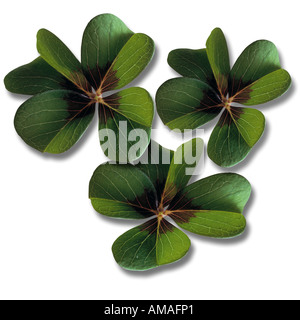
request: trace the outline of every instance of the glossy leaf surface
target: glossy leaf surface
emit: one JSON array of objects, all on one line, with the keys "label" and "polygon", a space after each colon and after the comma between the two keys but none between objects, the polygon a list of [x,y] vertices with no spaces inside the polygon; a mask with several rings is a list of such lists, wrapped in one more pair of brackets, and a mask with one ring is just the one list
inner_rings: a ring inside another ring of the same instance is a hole
[{"label": "glossy leaf surface", "polygon": [[54,90],[69,89],[80,92],[76,86],[61,74],[53,68],[43,59],[40,57],[30,63],[26,65],[20,67],[12,71],[6,76],[4,80],[5,84],[7,90],[14,93],[29,95],[33,95],[47,91]]},{"label": "glossy leaf surface", "polygon": [[185,143],[178,148],[174,154],[170,165],[165,187],[163,194],[164,200],[164,206],[168,205],[169,203],[179,191],[187,185],[192,175],[202,156],[203,151],[204,147],[203,140],[199,138],[195,138]]},{"label": "glossy leaf surface", "polygon": [[174,151],[164,148],[154,141],[152,139],[149,146],[143,155],[139,160],[139,161],[135,166],[145,173],[150,179],[155,187],[157,191],[158,201],[161,202],[161,198],[163,194],[168,176],[171,162],[174,156]]},{"label": "glossy leaf surface", "polygon": [[221,211],[193,210],[190,211],[174,212],[171,216],[177,223],[181,228],[194,233],[204,236],[222,239],[231,238],[235,237],[243,233],[246,227],[246,221],[243,215],[237,213]]},{"label": "glossy leaf surface", "polygon": [[156,198],[157,198],[155,189],[149,178],[142,172],[133,166],[131,165],[115,165],[107,163],[98,167],[93,176],[90,183],[90,197],[94,209],[102,214],[116,218],[135,219],[143,219],[154,214],[150,211],[155,208]]},{"label": "glossy leaf surface", "polygon": [[258,80],[264,76],[277,70],[281,69],[278,51],[274,44],[272,42],[264,40],[260,40],[253,43],[247,47],[239,57],[233,67],[230,73],[230,91],[231,95],[235,95],[235,94],[254,82]]},{"label": "glossy leaf surface", "polygon": [[134,33],[117,17],[111,14],[102,14],[92,19],[87,26],[84,32],[82,42],[81,55],[82,67],[86,76],[94,88],[98,89],[105,75],[122,48]]},{"label": "glossy leaf surface", "polygon": [[103,99],[106,105],[113,110],[119,113],[130,120],[139,123],[144,126],[150,127],[152,123],[154,114],[153,102],[151,97],[149,93],[144,89],[137,87],[133,87],[121,91],[115,94]]},{"label": "glossy leaf surface", "polygon": [[288,72],[282,69],[280,69],[261,78],[242,90],[235,96],[234,101],[239,102],[245,105],[251,106],[256,105],[263,104],[273,100],[279,97],[285,93],[289,88],[291,84],[291,78]]},{"label": "glossy leaf surface", "polygon": [[48,91],[37,95],[29,99],[21,106],[16,114],[15,121],[15,126],[16,130],[20,136],[28,145],[42,152],[47,152],[56,154],[64,152],[70,149],[81,137],[86,130],[93,118],[95,110],[95,105],[88,99],[78,93],[65,90],[59,90],[55,91]]},{"label": "glossy leaf surface", "polygon": [[[92,178],[90,185],[90,197],[95,208],[99,213],[121,218],[146,218],[153,214],[153,218],[125,233],[116,240],[112,249],[115,260],[122,267],[129,270],[146,270],[177,261],[186,255],[190,246],[190,240],[185,234],[170,223],[167,218],[172,219],[182,228],[194,233],[215,238],[228,238],[240,235],[246,227],[246,221],[243,215],[243,211],[251,192],[251,187],[248,181],[241,176],[234,174],[220,174],[189,184],[191,176],[186,173],[187,161],[177,163],[173,160],[192,150],[194,155],[198,147],[202,152],[203,140],[194,138],[178,148],[176,152],[171,152],[152,141],[145,154],[137,165],[106,164],[99,167]],[[195,157],[194,166],[199,160],[199,156]],[[170,162],[166,163],[168,157]]]},{"label": "glossy leaf surface", "polygon": [[[15,124],[18,132],[26,143],[42,152],[59,153],[66,151],[78,140],[90,122],[96,106],[99,103],[99,133],[102,147],[111,160],[126,161],[134,161],[143,154],[149,144],[151,128],[154,112],[154,107],[152,99],[148,92],[141,88],[131,88],[109,95],[107,91],[124,87],[137,77],[151,61],[154,51],[153,39],[142,33],[135,34],[118,18],[111,14],[102,14],[91,20],[84,32],[81,51],[82,62],[80,62],[68,48],[56,35],[45,29],[39,30],[37,37],[37,47],[40,57],[28,64],[15,69],[6,76],[4,81],[7,89],[12,92],[22,94],[37,95],[34,100],[28,100],[17,113]],[[54,92],[58,90],[65,90],[59,98]],[[72,99],[68,98],[69,92],[73,92]],[[36,115],[39,102],[41,106]],[[38,95],[44,93],[43,97]]]},{"label": "glossy leaf surface", "polygon": [[168,64],[177,72],[181,75],[185,77],[197,79],[204,82],[209,84],[212,88],[217,89],[217,86],[214,75],[209,62],[206,49],[193,50],[189,49],[177,49],[170,52],[168,58]]},{"label": "glossy leaf surface", "polygon": [[[99,128],[102,147],[106,149],[109,147],[110,155],[106,152],[105,153],[112,160],[127,162],[134,161],[142,155],[150,142],[151,124],[153,119],[154,111],[153,102],[151,97],[147,91],[141,88],[128,88],[104,99],[104,102],[99,105]],[[107,145],[107,141],[101,138],[102,134],[107,135],[114,145]],[[140,149],[135,151],[134,146],[136,143],[139,138]]]},{"label": "glossy leaf surface", "polygon": [[177,129],[181,130],[188,129],[195,129],[212,120],[222,111],[221,107],[219,106],[221,102],[218,96],[210,86],[203,82],[195,79],[185,78],[176,78],[166,81],[158,90],[156,96],[157,111],[164,124],[168,126],[171,130]]},{"label": "glossy leaf surface", "polygon": [[247,108],[236,108],[232,107],[230,111],[231,112],[225,111],[219,121],[212,133],[208,145],[208,155],[219,165],[225,167],[230,167],[233,162],[237,163],[244,159],[251,149],[257,142],[263,134],[265,126],[265,119],[262,113],[258,110]]},{"label": "glossy leaf surface", "polygon": [[228,49],[226,40],[224,34],[220,28],[215,28],[212,32],[206,43],[207,51],[207,55],[217,83],[220,93],[224,96],[226,96],[228,88],[228,78],[230,71],[230,65]]},{"label": "glossy leaf surface", "polygon": [[172,130],[178,129],[185,130],[198,128],[215,118],[218,114],[222,114],[211,135],[208,145],[208,154],[212,161],[222,167],[231,167],[243,161],[262,136],[265,126],[265,119],[262,113],[258,110],[237,107],[236,103],[248,106],[260,105],[276,99],[285,93],[291,85],[291,78],[288,72],[281,67],[278,51],[272,42],[265,40],[260,40],[251,44],[244,50],[231,70],[226,39],[221,29],[217,28],[212,31],[206,43],[206,49],[195,50],[185,49],[179,49],[171,51],[168,58],[168,62],[172,68],[184,77],[167,80],[157,91],[156,100],[158,113],[164,123]]},{"label": "glossy leaf surface", "polygon": [[116,240],[112,249],[116,262],[122,267],[129,270],[136,270],[141,271],[150,269],[177,261],[186,255],[190,247],[190,240],[183,232],[176,228],[166,220],[162,219],[159,223],[157,219],[153,219],[138,227],[131,229]]},{"label": "glossy leaf surface", "polygon": [[[191,200],[190,204],[191,208],[196,209],[223,211],[242,213],[249,199],[251,192],[251,187],[249,182],[243,177],[234,173],[224,173],[220,174],[214,175],[196,182],[184,188],[181,193],[184,194],[186,199]],[[176,207],[178,209],[181,205],[178,203]]]},{"label": "glossy leaf surface", "polygon": [[209,140],[207,149],[209,157],[218,165],[224,167],[230,167],[233,163],[237,164],[245,158],[251,150],[251,148],[242,137],[242,136],[234,122],[231,117],[230,113],[226,110],[222,115],[214,129],[211,135]]},{"label": "glossy leaf surface", "polygon": [[88,92],[90,90],[90,86],[81,69],[81,64],[73,54],[63,42],[51,32],[45,29],[40,29],[37,35],[37,49],[43,59],[50,65],[60,73],[80,88]]},{"label": "glossy leaf surface", "polygon": [[132,36],[124,46],[116,57],[104,78],[101,84],[101,91],[103,92],[122,88],[131,82],[144,70],[151,60],[153,56],[154,52],[154,43],[152,39],[145,34],[137,33]]},{"label": "glossy leaf surface", "polygon": [[206,236],[217,238],[229,238],[234,237],[242,233],[246,226],[246,221],[242,213],[251,193],[251,187],[248,181],[244,178],[236,174],[219,174],[196,182],[184,188],[171,205],[172,214],[170,215],[177,223],[180,227],[191,232]]}]

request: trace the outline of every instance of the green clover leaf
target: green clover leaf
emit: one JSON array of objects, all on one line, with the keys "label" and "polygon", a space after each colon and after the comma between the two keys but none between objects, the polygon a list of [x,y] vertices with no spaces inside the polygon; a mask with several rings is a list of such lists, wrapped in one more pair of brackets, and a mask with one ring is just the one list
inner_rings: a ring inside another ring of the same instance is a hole
[{"label": "green clover leaf", "polygon": [[[143,129],[147,136],[141,143],[140,151],[135,156],[139,157],[149,145],[151,128],[154,112],[153,102],[149,93],[144,89],[136,87],[126,89],[110,95],[102,95],[111,90],[121,89],[137,77],[146,67],[152,59],[154,51],[154,44],[152,39],[146,35],[139,33],[135,34],[118,18],[111,14],[103,14],[92,19],[85,29],[82,42],[81,63],[77,59],[64,43],[48,30],[40,29],[37,35],[37,47],[40,57],[28,64],[15,69],[6,76],[4,80],[7,90],[17,94],[34,95],[22,105],[16,113],[15,122],[16,131],[27,144],[40,151],[57,154],[67,151],[80,139],[93,119],[97,104],[99,104],[99,129],[111,130],[118,137],[125,134],[127,139],[130,131],[119,130],[119,122],[123,121],[129,129],[134,130]],[[117,139],[110,154],[113,161],[119,159],[120,149],[119,140]],[[129,144],[127,149],[122,151],[124,156],[127,160],[127,152],[133,143]],[[105,143],[101,141],[102,149]],[[109,155],[105,148],[105,154]]]},{"label": "green clover leaf", "polygon": [[265,126],[265,118],[261,112],[252,108],[239,107],[234,104],[238,103],[247,106],[259,105],[275,99],[285,93],[291,85],[291,78],[288,72],[281,68],[278,52],[274,44],[265,40],[256,41],[247,47],[231,69],[227,45],[224,35],[220,28],[215,28],[206,42],[206,49],[195,50],[187,49],[178,49],[169,53],[168,64],[183,77],[166,81],[158,90],[156,96],[157,111],[163,122],[171,129],[195,129],[210,121],[222,113],[220,118],[210,138],[208,145],[208,155],[218,165],[224,167],[231,167],[244,160],[248,154],[263,134]]},{"label": "green clover leaf", "polygon": [[[189,175],[193,172],[202,155],[203,147],[203,140],[196,138],[185,143],[174,152],[164,148],[152,141],[137,165],[108,163],[100,165],[94,173],[90,181],[89,194],[92,204],[96,211],[109,217],[121,219],[148,219],[143,224],[130,230],[119,237],[113,245],[112,249],[115,260],[122,267],[129,270],[141,271],[150,269],[177,261],[184,257],[189,250],[191,242],[186,234],[171,223],[170,218],[181,228],[200,235],[216,238],[231,238],[240,235],[246,227],[246,221],[242,213],[251,193],[251,187],[248,181],[240,175],[229,173],[218,174],[193,183],[189,185],[190,177],[185,170],[190,169]],[[202,152],[194,152],[198,149]]]}]

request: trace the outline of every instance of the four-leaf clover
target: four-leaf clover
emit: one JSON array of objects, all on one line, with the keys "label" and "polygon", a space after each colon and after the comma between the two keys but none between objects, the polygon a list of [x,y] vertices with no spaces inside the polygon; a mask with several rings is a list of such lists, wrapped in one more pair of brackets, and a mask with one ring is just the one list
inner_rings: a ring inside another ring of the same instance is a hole
[{"label": "four-leaf clover", "polygon": [[[133,131],[139,129],[146,133],[146,137],[140,144],[141,146],[136,155],[137,159],[147,147],[150,141],[151,126],[154,113],[154,108],[152,99],[147,91],[139,87],[128,88],[108,96],[107,92],[125,87],[141,73],[151,60],[154,52],[154,44],[152,39],[146,35],[139,33],[135,34],[119,19],[115,16],[110,14],[103,14],[92,19],[85,29],[82,41],[81,64],[64,43],[53,34],[45,29],[40,30],[37,35],[37,47],[40,57],[27,65],[18,68],[8,74],[5,79],[6,88],[11,92],[35,96],[25,102],[18,110],[15,119],[15,127],[18,133],[27,144],[39,151],[58,154],[67,151],[79,140],[92,121],[97,104],[99,104],[99,129],[108,132],[108,138],[112,139],[111,131],[114,135],[115,143],[110,143],[112,160],[117,160],[121,156],[126,160],[129,148],[135,143],[127,137]],[[124,136],[128,142],[127,147],[121,155],[119,144],[120,136]],[[127,126],[119,126],[123,121]],[[100,144],[105,145],[104,137]]]},{"label": "four-leaf clover", "polygon": [[265,40],[256,41],[247,47],[231,69],[227,45],[223,32],[218,27],[211,34],[206,43],[206,49],[195,50],[185,49],[180,49],[170,52],[168,59],[169,65],[184,77],[167,80],[159,89],[156,96],[157,111],[164,123],[171,129],[196,129],[216,117],[223,112],[210,138],[208,145],[208,155],[218,165],[224,167],[232,167],[243,160],[262,136],[265,126],[265,119],[263,114],[258,110],[251,108],[237,107],[235,103],[251,106],[265,103],[278,97],[287,91],[291,84],[291,78],[287,71],[281,69],[278,52],[274,44]]},{"label": "four-leaf clover", "polygon": [[96,211],[104,215],[121,219],[148,219],[143,224],[130,230],[118,238],[113,245],[112,250],[115,259],[120,266],[129,270],[146,270],[174,262],[182,258],[188,251],[190,247],[190,241],[187,235],[168,221],[170,217],[181,228],[200,235],[217,238],[231,238],[239,235],[245,230],[246,222],[242,213],[251,193],[251,187],[248,181],[240,175],[230,173],[218,174],[193,183],[189,185],[190,176],[186,174],[186,169],[194,169],[201,156],[201,152],[196,152],[193,164],[188,154],[194,154],[196,150],[203,150],[203,140],[196,138],[184,144],[174,152],[164,148],[152,141],[149,146],[142,160],[138,165],[124,164],[102,164],[96,170],[90,182],[90,189],[89,193],[92,204]]}]

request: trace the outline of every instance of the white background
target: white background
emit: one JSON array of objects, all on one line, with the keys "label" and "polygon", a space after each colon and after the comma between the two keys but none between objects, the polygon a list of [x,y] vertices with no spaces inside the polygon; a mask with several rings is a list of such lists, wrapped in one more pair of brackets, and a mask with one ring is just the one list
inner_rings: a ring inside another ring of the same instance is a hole
[{"label": "white background", "polygon": [[[1,4],[0,21],[1,25],[0,80],[13,69],[32,60],[37,56],[35,35],[39,28],[47,28],[61,38],[79,58],[82,33],[89,20],[101,13],[113,13],[123,20],[133,31],[146,33],[155,40],[157,47],[156,55],[150,67],[133,83],[147,89],[154,98],[157,89],[164,81],[176,76],[166,62],[168,52],[176,48],[203,48],[212,28],[221,27],[226,35],[233,62],[247,45],[258,39],[268,39],[277,44],[283,67],[289,71],[293,79],[293,86],[285,96],[259,108],[266,115],[267,125],[265,134],[246,161],[231,170],[245,176],[253,185],[253,195],[245,210],[248,226],[244,235],[234,240],[213,240],[190,234],[192,245],[189,255],[180,262],[148,272],[135,273],[122,270],[114,261],[111,251],[111,245],[117,237],[138,223],[118,221],[103,217],[94,211],[88,198],[88,184],[93,171],[106,160],[99,146],[96,120],[82,140],[73,150],[61,156],[43,155],[25,145],[14,130],[13,121],[16,109],[26,99],[9,93],[0,84],[1,114],[0,136],[1,142],[0,174],[1,188],[0,213],[0,299],[7,299],[252,299],[300,299],[300,267],[299,152],[299,131],[300,111],[297,76],[299,76],[299,13],[296,0],[276,1],[201,1],[197,0],[121,1],[15,1],[11,0]],[[174,147],[174,137],[156,116],[154,127],[163,129],[155,139],[166,147]],[[218,168],[207,157],[202,177],[228,171]],[[206,144],[215,122],[205,126],[204,140]]]}]

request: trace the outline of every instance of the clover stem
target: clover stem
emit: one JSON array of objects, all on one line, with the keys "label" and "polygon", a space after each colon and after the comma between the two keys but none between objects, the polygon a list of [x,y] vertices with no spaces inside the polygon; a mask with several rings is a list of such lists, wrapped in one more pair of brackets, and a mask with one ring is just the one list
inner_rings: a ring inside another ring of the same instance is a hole
[{"label": "clover stem", "polygon": [[160,220],[169,215],[173,212],[167,209],[169,208],[165,207],[165,209],[161,203],[158,209],[157,208],[157,212],[156,214],[159,220]]},{"label": "clover stem", "polygon": [[233,98],[226,98],[224,99],[223,100],[224,106],[230,113],[231,109],[231,105],[233,101]]},{"label": "clover stem", "polygon": [[91,99],[92,100],[96,103],[105,104],[105,102],[104,101],[101,92],[99,95],[99,92],[92,92],[88,93],[88,95]]},{"label": "clover stem", "polygon": [[164,216],[162,212],[159,212],[159,213],[157,217],[158,221],[161,221],[162,220]]},{"label": "clover stem", "polygon": [[163,201],[162,201],[159,206],[158,208],[158,212],[163,212],[164,210]]}]

